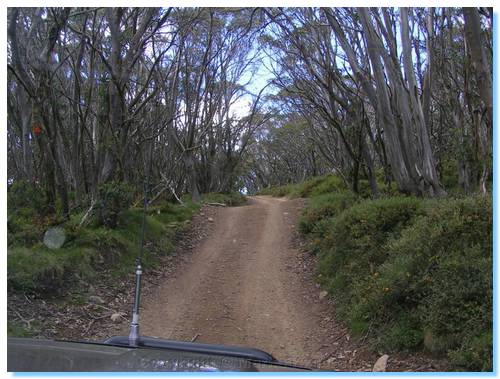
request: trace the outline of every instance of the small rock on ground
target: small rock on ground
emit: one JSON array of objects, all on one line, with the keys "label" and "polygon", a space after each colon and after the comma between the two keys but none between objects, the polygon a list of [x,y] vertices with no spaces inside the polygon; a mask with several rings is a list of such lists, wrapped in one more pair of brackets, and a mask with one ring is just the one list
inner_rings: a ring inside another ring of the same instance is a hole
[{"label": "small rock on ground", "polygon": [[112,317],[110,317],[113,322],[119,322],[121,317],[124,315],[120,312],[119,313],[115,313],[110,316]]},{"label": "small rock on ground", "polygon": [[377,360],[373,367],[372,371],[375,372],[384,372],[386,371],[387,363],[389,356],[386,354],[384,354]]}]

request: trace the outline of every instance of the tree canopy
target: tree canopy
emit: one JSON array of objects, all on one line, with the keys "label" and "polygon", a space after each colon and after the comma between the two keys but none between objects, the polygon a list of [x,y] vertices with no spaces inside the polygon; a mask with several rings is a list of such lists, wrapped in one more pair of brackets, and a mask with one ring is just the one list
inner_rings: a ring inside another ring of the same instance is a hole
[{"label": "tree canopy", "polygon": [[367,180],[374,196],[379,194],[377,178],[405,193],[441,197],[451,190],[488,192],[492,181],[492,9],[484,8],[8,8],[8,181],[26,181],[39,188],[49,210],[68,215],[71,207],[88,205],[97,199],[100,186],[111,181],[125,182],[139,191],[147,180],[152,190],[189,194],[196,201],[203,192],[256,191],[273,184],[283,184],[330,172],[337,173],[356,192],[361,180]]}]

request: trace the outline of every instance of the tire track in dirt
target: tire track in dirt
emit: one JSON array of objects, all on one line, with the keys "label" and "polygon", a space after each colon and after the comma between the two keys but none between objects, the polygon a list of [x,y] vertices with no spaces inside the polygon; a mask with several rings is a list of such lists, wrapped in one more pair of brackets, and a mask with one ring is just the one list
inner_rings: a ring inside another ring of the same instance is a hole
[{"label": "tire track in dirt", "polygon": [[292,235],[296,220],[294,216],[300,207],[299,203],[288,200],[265,197],[252,197],[246,206],[222,208],[218,213],[212,233],[194,249],[188,260],[151,296],[145,301],[141,316],[141,334],[179,340],[190,340],[196,336],[199,342],[227,344],[255,347],[269,352],[279,359],[299,364],[310,365],[318,362],[322,356],[318,331],[325,305],[312,298],[317,296],[317,291],[311,292],[311,288],[303,288],[300,278],[293,269],[298,252],[292,245]]},{"label": "tire track in dirt", "polygon": [[[345,325],[334,318],[334,303],[326,298],[319,299],[320,288],[314,282],[315,258],[298,247],[296,227],[298,217],[303,205],[303,200],[257,196],[249,198],[247,205],[236,207],[212,208],[208,215],[202,211],[196,218],[194,230],[202,229],[204,237],[186,254],[179,250],[176,255],[179,260],[166,280],[145,296],[141,310],[141,335],[188,341],[195,337],[198,342],[254,347],[269,352],[279,360],[329,371],[371,371],[374,362],[383,352],[374,353],[363,338],[352,340]],[[424,355],[412,356],[397,354],[391,356],[387,367],[388,371],[436,371],[445,368],[440,362]],[[128,325],[122,325],[122,335],[128,335]],[[188,250],[193,246],[187,239]]]}]

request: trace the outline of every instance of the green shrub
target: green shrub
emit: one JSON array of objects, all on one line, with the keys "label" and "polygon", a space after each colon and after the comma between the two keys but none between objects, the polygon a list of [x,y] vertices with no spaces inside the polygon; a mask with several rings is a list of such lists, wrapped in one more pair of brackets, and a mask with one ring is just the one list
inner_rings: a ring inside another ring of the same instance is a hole
[{"label": "green shrub", "polygon": [[19,208],[28,208],[33,209],[37,213],[43,213],[45,201],[45,198],[43,190],[33,184],[26,181],[15,181],[8,189],[8,207],[9,211],[14,211]]},{"label": "green shrub", "polygon": [[8,246],[19,245],[30,246],[42,240],[44,231],[44,228],[36,221],[39,216],[33,208],[27,207],[20,208],[17,208],[15,211],[9,212],[7,224],[8,230]]},{"label": "green shrub", "polygon": [[318,196],[323,194],[334,193],[348,190],[345,184],[340,177],[332,174],[313,178],[305,182],[301,193],[301,197],[313,197]]},{"label": "green shrub", "polygon": [[133,198],[133,192],[130,186],[122,182],[112,182],[114,181],[102,184],[99,188],[98,194],[99,200],[96,206],[96,210],[99,224],[109,228],[116,228],[119,214],[131,205]]},{"label": "green shrub", "polygon": [[408,225],[420,208],[420,200],[414,198],[397,197],[385,199],[368,200],[349,208],[333,219],[325,236],[325,248],[319,263],[320,273],[327,277],[332,277],[338,274],[344,274],[348,277],[355,275],[368,276],[375,267],[384,263],[388,255],[384,245],[389,238],[399,235],[402,229]]},{"label": "green shrub", "polygon": [[191,218],[195,211],[199,209],[200,205],[190,200],[188,200],[182,204],[176,204],[168,202],[164,202],[161,206],[157,207],[151,207],[148,212],[164,224],[182,223]]},{"label": "green shrub", "polygon": [[475,371],[492,371],[493,365],[493,343],[492,345],[493,338],[492,331],[489,330],[484,332],[480,332],[477,336],[466,339],[459,348],[450,351],[448,354],[452,363],[460,369],[463,369]]},{"label": "green shrub", "polygon": [[266,188],[262,189],[259,193],[261,195],[269,195],[275,197],[283,197],[289,195],[294,189],[295,185],[289,184],[288,185],[276,186]]},{"label": "green shrub", "polygon": [[[483,356],[485,351],[491,351],[491,339],[487,343],[485,335],[492,330],[492,206],[490,198],[481,196],[458,199],[452,199],[428,202],[425,214],[417,219],[414,225],[404,231],[400,239],[392,243],[390,247],[394,254],[407,257],[409,278],[404,282],[386,284],[399,287],[401,293],[412,301],[407,303],[408,312],[416,312],[419,316],[420,325],[426,336],[425,346],[429,350],[440,353],[446,353],[457,362],[463,357],[471,355]],[[477,369],[480,365],[471,361],[468,369]],[[393,300],[401,302],[404,298],[400,297]],[[381,271],[380,277],[384,279],[385,273]]]},{"label": "green shrub", "polygon": [[30,183],[25,181],[17,181],[8,188],[8,200],[7,204],[8,214],[7,220],[8,236],[8,246],[19,244],[30,246],[42,239],[44,230],[40,223],[45,211],[45,198],[42,190]]},{"label": "green shrub", "polygon": [[[325,220],[338,215],[343,211],[353,205],[356,201],[357,197],[351,192],[339,192],[335,193],[327,193],[312,197],[303,212],[299,221],[299,227],[301,232],[305,234],[315,231],[321,234],[322,228],[318,230],[316,228],[320,222],[324,222]],[[322,224],[324,227],[326,224]]]},{"label": "green shrub", "polygon": [[[384,314],[379,311],[380,306],[384,309],[384,302],[376,303],[370,299],[385,300],[388,294],[387,287],[377,283],[379,267],[385,263],[390,255],[385,246],[388,240],[399,237],[402,230],[410,224],[415,216],[421,212],[421,200],[409,197],[396,197],[387,199],[367,200],[356,204],[331,219],[324,224],[319,224],[323,229],[324,236],[315,248],[319,251],[319,259],[317,269],[319,280],[328,288],[336,302],[336,308],[340,316],[347,320],[355,334],[359,335],[366,332],[375,315],[382,319]],[[391,306],[391,312],[395,309]]]},{"label": "green shrub", "polygon": [[341,178],[332,174],[322,176],[314,177],[299,183],[276,186],[262,189],[259,193],[261,195],[270,195],[276,197],[282,197],[287,196],[292,198],[303,197],[312,197],[324,194],[342,191],[346,191],[347,188]]},{"label": "green shrub", "polygon": [[413,314],[407,313],[403,310],[398,314],[393,316],[393,320],[386,325],[382,327],[378,337],[380,345],[389,352],[400,351],[412,351],[421,347],[424,339],[424,336],[417,319]]},{"label": "green shrub", "polygon": [[353,332],[359,335],[371,330],[380,348],[386,350],[411,350],[424,348],[436,354],[447,354],[457,367],[473,370],[491,370],[492,349],[492,206],[490,198],[479,196],[460,199],[445,199],[421,201],[411,198],[397,198],[362,202],[345,211],[327,224],[326,237],[322,243],[318,270],[324,283],[328,285],[340,313],[348,322]]}]

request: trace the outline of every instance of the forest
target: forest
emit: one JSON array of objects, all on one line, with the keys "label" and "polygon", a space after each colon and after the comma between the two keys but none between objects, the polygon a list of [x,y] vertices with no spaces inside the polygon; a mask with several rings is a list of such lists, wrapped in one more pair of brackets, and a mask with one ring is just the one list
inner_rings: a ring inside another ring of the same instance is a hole
[{"label": "forest", "polygon": [[[240,190],[255,192],[267,186],[291,182],[328,172],[336,172],[356,193],[362,180],[368,180],[373,196],[380,194],[375,175],[380,172],[384,183],[406,193],[431,197],[444,196],[450,191],[487,192],[492,186],[492,10],[479,8],[383,9],[246,8],[238,9],[140,9],[51,9],[11,8],[8,17],[8,183],[24,181],[37,186],[47,208],[68,217],[71,207],[86,206],[97,200],[99,186],[112,181],[126,183],[141,192],[146,173],[152,189],[180,194],[187,192],[197,201],[201,193]],[[264,65],[269,73],[259,89],[249,87]]]},{"label": "forest", "polygon": [[[409,258],[411,243],[423,244],[427,233],[434,237],[458,218],[461,227],[454,229],[474,259],[484,259],[474,277],[479,289],[459,304],[476,304],[477,296],[491,296],[491,240],[493,169],[493,8],[202,8],[8,8],[7,37],[7,154],[9,291],[47,291],[67,280],[66,270],[75,270],[85,252],[76,245],[92,246],[96,253],[115,244],[135,252],[138,247],[126,236],[139,230],[141,203],[151,207],[149,238],[161,240],[165,225],[180,225],[205,202],[234,204],[244,201],[243,195],[311,197],[299,225],[313,252],[319,254],[318,272],[332,292],[343,291],[330,267],[351,267],[346,254],[354,245],[333,252],[332,233],[354,239],[356,223],[367,219],[378,232],[394,227],[398,233],[388,250]],[[461,368],[491,370],[491,343],[491,298],[467,319],[476,331],[484,327],[490,332],[471,334],[468,344],[458,346],[456,340],[435,350],[449,354]],[[63,224],[76,253],[66,246],[64,258],[35,257],[47,228]],[[345,271],[341,275],[373,275],[388,256],[380,254],[363,272]],[[418,323],[416,340],[394,347],[401,350],[423,346],[426,329]],[[373,205],[341,215],[345,225],[327,221],[361,200]],[[361,305],[339,300],[344,317],[354,320]],[[390,239],[375,239],[356,248],[376,251]],[[440,226],[427,231],[419,217]],[[463,224],[480,234],[476,239],[466,233]],[[373,315],[382,325],[389,315]],[[84,261],[81,276],[94,261]],[[400,231],[409,227],[417,240]],[[383,217],[392,218],[389,224],[376,224]],[[446,306],[426,303],[425,310]],[[446,237],[434,246],[445,247]],[[108,261],[116,266],[119,254]],[[457,272],[447,267],[441,274]],[[36,258],[39,264],[26,268]]]}]

